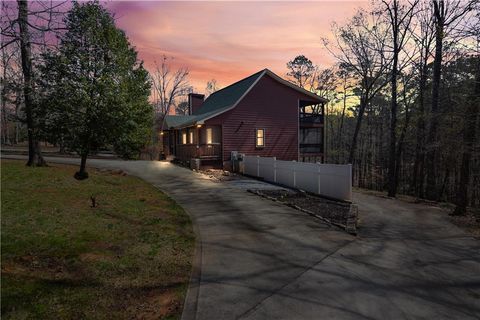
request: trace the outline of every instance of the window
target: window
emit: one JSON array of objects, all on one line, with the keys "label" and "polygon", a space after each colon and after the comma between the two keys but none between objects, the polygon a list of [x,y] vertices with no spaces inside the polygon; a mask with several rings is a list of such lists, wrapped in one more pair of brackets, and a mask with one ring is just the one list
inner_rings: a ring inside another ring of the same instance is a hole
[{"label": "window", "polygon": [[264,147],[265,145],[265,130],[263,129],[256,129],[256,147]]},{"label": "window", "polygon": [[206,143],[208,144],[212,144],[213,142],[213,135],[212,128],[207,128],[206,131]]},{"label": "window", "polygon": [[187,134],[186,132],[182,132],[182,144],[187,144]]},{"label": "window", "polygon": [[192,144],[194,143],[194,133],[191,129],[189,132],[189,143]]}]

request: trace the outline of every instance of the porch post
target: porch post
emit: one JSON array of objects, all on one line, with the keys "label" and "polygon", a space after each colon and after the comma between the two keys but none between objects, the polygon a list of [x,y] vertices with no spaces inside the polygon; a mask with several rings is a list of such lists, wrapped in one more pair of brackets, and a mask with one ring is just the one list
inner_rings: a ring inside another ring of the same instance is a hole
[{"label": "porch post", "polygon": [[200,148],[199,144],[200,140],[200,136],[199,134],[200,130],[199,130],[198,126],[194,127],[196,128],[195,134],[196,142],[196,157],[199,158],[200,158]]}]

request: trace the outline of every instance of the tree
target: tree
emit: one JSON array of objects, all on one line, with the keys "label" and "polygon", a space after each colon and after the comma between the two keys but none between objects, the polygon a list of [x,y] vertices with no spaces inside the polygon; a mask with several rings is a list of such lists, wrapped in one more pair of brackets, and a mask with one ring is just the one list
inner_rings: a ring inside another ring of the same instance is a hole
[{"label": "tree", "polygon": [[[36,89],[34,85],[35,79],[34,61],[39,56],[39,52],[49,46],[53,45],[51,35],[61,31],[63,29],[60,17],[64,14],[62,7],[65,2],[58,2],[36,1],[34,5],[35,9],[31,9],[28,2],[24,0],[17,0],[17,5],[15,9],[6,2],[2,2],[1,30],[2,42],[2,49],[5,47],[18,44],[20,51],[21,68],[23,79],[22,89],[25,118],[24,121],[27,127],[28,141],[28,166],[42,166],[46,164],[42,156],[38,136],[37,120],[33,115],[37,106]],[[17,102],[21,100],[17,97]]]},{"label": "tree", "polygon": [[397,190],[397,180],[396,182],[398,161],[397,156],[400,153],[396,151],[397,145],[397,139],[396,135],[397,127],[397,108],[398,110],[397,93],[398,84],[397,82],[398,74],[404,66],[400,60],[400,54],[407,40],[407,34],[410,29],[410,25],[415,12],[414,10],[417,4],[418,0],[407,5],[400,4],[398,0],[393,0],[389,1],[381,0],[388,15],[387,21],[390,24],[391,40],[392,60],[390,72],[391,106],[390,127],[390,140],[388,174],[389,181],[388,184],[388,196],[395,197]]},{"label": "tree", "polygon": [[470,173],[471,163],[475,146],[476,138],[480,131],[477,127],[478,122],[480,118],[480,32],[477,25],[480,21],[480,11],[477,5],[475,19],[471,26],[467,30],[467,36],[473,38],[475,44],[475,48],[470,58],[473,66],[474,74],[474,84],[469,97],[464,115],[463,144],[463,148],[460,171],[460,180],[456,192],[454,215],[462,215],[466,214],[468,203],[468,190],[470,182]]},{"label": "tree", "polygon": [[426,100],[427,83],[429,72],[428,62],[432,56],[432,47],[434,39],[433,17],[430,3],[420,2],[421,8],[415,15],[415,19],[417,27],[412,30],[413,41],[419,53],[412,66],[414,73],[416,76],[417,87],[415,91],[417,92],[416,101],[416,126],[415,149],[415,157],[411,183],[414,194],[423,199],[424,195],[425,145],[426,121],[426,112],[425,108]]},{"label": "tree", "polygon": [[[9,144],[11,143],[9,134],[8,130],[9,116],[11,113],[6,104],[10,104],[12,101],[12,93],[15,92],[16,82],[18,82],[16,74],[18,74],[13,66],[12,62],[16,57],[16,50],[6,50],[9,49],[5,46],[1,46],[0,50],[1,52],[1,56],[0,60],[2,69],[2,73],[0,76],[1,98],[1,133],[2,137],[1,144]],[[4,40],[2,38],[2,43]]]},{"label": "tree", "polygon": [[20,46],[22,66],[22,70],[24,81],[23,89],[25,109],[26,119],[28,134],[28,166],[42,166],[46,165],[45,161],[43,158],[36,134],[35,122],[33,116],[34,108],[34,96],[33,73],[30,38],[28,24],[28,5],[26,0],[18,0],[18,22],[20,33]]},{"label": "tree", "polygon": [[287,68],[288,70],[287,75],[291,80],[295,84],[302,88],[308,89],[309,90],[314,89],[314,83],[313,83],[315,75],[316,68],[310,59],[309,59],[303,55],[299,55],[292,60],[287,63]]},{"label": "tree", "polygon": [[89,176],[85,169],[88,155],[112,144],[122,156],[129,156],[147,142],[152,120],[153,111],[148,101],[151,87],[147,72],[137,59],[137,55],[123,31],[116,28],[113,17],[97,2],[81,4],[75,2],[66,19],[67,32],[61,36],[58,52],[51,52],[45,55],[45,62],[42,68],[41,86],[42,90],[42,104],[45,120],[43,128],[45,132],[62,133],[66,148],[77,152],[81,157],[80,169],[74,176],[78,179],[84,179]]},{"label": "tree", "polygon": [[188,102],[189,101],[183,100],[176,106],[176,113],[180,115],[188,115],[190,110]]},{"label": "tree", "polygon": [[166,115],[174,108],[178,98],[182,97],[192,91],[192,87],[190,85],[188,80],[189,70],[185,67],[181,67],[172,72],[169,59],[172,59],[163,55],[161,65],[156,64],[155,72],[151,77],[152,82],[156,96],[157,108],[156,112],[161,115]]},{"label": "tree", "polygon": [[357,119],[355,129],[350,147],[348,162],[354,164],[355,152],[357,146],[358,136],[365,111],[369,103],[388,82],[385,77],[385,71],[388,70],[390,59],[387,54],[385,46],[387,31],[380,23],[376,15],[360,10],[359,10],[349,23],[340,27],[334,23],[332,29],[335,39],[335,43],[331,44],[329,40],[325,38],[323,40],[325,48],[345,66],[356,80],[356,85],[359,96],[359,102]]},{"label": "tree", "polygon": [[206,98],[213,93],[219,90],[220,88],[220,87],[216,79],[212,79],[208,81],[205,90],[205,98]]},{"label": "tree", "polygon": [[454,31],[466,14],[472,10],[474,4],[477,0],[470,1],[465,2],[460,0],[433,0],[434,21],[435,31],[435,51],[433,65],[432,92],[431,105],[431,115],[430,128],[427,135],[426,170],[427,172],[427,190],[426,197],[431,200],[438,200],[438,191],[436,187],[436,173],[435,166],[437,146],[436,139],[437,139],[438,121],[440,89],[441,72],[445,38],[450,32]]},{"label": "tree", "polygon": [[337,156],[337,162],[345,163],[345,159],[343,149],[343,130],[345,117],[347,109],[347,100],[355,95],[350,91],[353,89],[351,73],[348,66],[340,63],[336,76],[340,81],[341,95],[342,109],[338,123],[337,130],[335,138],[331,137],[330,141],[336,140]]}]

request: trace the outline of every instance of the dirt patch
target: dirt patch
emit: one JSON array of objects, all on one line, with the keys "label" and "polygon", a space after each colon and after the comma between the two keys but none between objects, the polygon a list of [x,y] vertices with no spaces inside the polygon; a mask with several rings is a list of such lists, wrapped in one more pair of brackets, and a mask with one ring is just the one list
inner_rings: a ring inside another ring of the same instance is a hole
[{"label": "dirt patch", "polygon": [[336,201],[308,194],[304,192],[285,190],[249,190],[249,191],[273,200],[281,202],[289,206],[312,215],[329,224],[337,226],[345,230],[349,233],[356,234],[358,215],[358,210],[355,205],[346,202]]},{"label": "dirt patch", "polygon": [[96,169],[97,173],[107,175],[114,175],[127,176],[128,174],[128,173],[122,170],[118,169]]},{"label": "dirt patch", "polygon": [[246,178],[238,174],[223,170],[219,169],[208,169],[204,170],[193,170],[207,176],[213,181],[218,182],[236,180],[242,179],[246,179]]},{"label": "dirt patch", "polygon": [[469,211],[466,215],[462,216],[449,216],[450,221],[454,224],[472,234],[475,238],[480,238],[480,214],[479,212],[475,212]]},{"label": "dirt patch", "polygon": [[153,319],[160,319],[173,314],[180,314],[181,303],[173,290],[159,290],[151,290],[143,294],[131,298],[124,301],[130,305],[126,309],[128,314],[135,315],[133,319],[144,319],[148,320]]},{"label": "dirt patch", "polygon": [[26,278],[38,279],[50,281],[60,281],[77,282],[86,280],[87,278],[84,270],[77,265],[70,265],[63,259],[51,257],[45,257],[29,256],[18,257],[13,260],[2,262],[2,269],[1,267],[2,274],[6,274]]},{"label": "dirt patch", "polygon": [[80,254],[79,259],[83,262],[91,263],[92,262],[96,262],[113,261],[114,259],[114,257],[107,254],[98,253],[88,252],[90,253],[86,253]]}]

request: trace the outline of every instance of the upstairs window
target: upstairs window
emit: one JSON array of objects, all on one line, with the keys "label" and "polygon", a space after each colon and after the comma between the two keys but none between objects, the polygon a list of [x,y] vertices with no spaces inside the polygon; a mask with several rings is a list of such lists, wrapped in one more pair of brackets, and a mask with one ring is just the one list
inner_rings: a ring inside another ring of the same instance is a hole
[{"label": "upstairs window", "polygon": [[265,145],[265,130],[263,129],[256,129],[256,147],[259,148],[263,148]]}]

